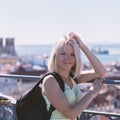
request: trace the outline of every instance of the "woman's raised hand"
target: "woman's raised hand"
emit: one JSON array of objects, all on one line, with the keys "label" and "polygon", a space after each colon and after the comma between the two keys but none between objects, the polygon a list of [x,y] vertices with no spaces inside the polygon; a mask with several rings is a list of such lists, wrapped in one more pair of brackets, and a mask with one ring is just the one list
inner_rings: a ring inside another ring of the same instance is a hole
[{"label": "woman's raised hand", "polygon": [[80,46],[82,41],[79,37],[78,35],[73,32],[70,32],[69,34],[69,38],[73,40],[76,40],[77,44]]}]

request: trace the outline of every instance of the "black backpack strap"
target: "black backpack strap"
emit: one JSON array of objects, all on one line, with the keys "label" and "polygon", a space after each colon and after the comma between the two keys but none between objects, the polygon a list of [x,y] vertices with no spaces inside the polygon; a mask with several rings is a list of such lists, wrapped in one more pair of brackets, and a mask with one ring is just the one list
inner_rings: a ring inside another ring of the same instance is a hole
[{"label": "black backpack strap", "polygon": [[42,83],[44,78],[48,75],[49,75],[53,74],[49,72],[45,74],[39,79],[39,80],[34,87],[38,86],[40,86],[38,85]]},{"label": "black backpack strap", "polygon": [[[40,86],[38,85],[42,83],[44,78],[48,75],[53,75],[58,83],[62,91],[64,92],[64,88],[65,90],[64,86],[64,82],[59,74],[55,72],[49,72],[47,73],[39,80],[35,86],[36,87]],[[54,111],[55,110],[54,105],[53,107],[51,103],[50,105],[49,112],[49,116],[51,116],[53,110]]]},{"label": "black backpack strap", "polygon": [[46,76],[51,75],[53,75],[58,83],[62,91],[64,92],[64,83],[61,77],[58,73],[54,72],[49,72],[44,75],[42,77],[36,84],[35,87],[38,86],[40,85],[38,84],[41,84]]},{"label": "black backpack strap", "polygon": [[64,86],[64,82],[62,78],[58,73],[54,72],[52,73],[51,73],[55,78],[59,85],[62,91],[64,92],[64,88],[65,90]]},{"label": "black backpack strap", "polygon": [[[55,78],[57,81],[62,91],[64,92],[64,88],[65,90],[64,86],[64,82],[59,74],[55,72],[51,73]],[[51,104],[50,103],[49,113],[50,117],[52,113],[55,109],[55,107]]]}]

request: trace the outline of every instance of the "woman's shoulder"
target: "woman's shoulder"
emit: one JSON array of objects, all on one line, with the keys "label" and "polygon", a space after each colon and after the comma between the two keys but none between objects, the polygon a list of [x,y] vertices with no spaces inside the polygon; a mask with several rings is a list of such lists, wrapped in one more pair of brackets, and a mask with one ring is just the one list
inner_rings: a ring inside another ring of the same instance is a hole
[{"label": "woman's shoulder", "polygon": [[43,80],[43,84],[48,83],[54,82],[55,80],[54,76],[52,75],[48,75],[46,76],[45,76]]},{"label": "woman's shoulder", "polygon": [[44,78],[43,82],[43,86],[48,88],[49,87],[54,88],[59,86],[57,85],[59,85],[57,81],[53,75],[48,75]]}]

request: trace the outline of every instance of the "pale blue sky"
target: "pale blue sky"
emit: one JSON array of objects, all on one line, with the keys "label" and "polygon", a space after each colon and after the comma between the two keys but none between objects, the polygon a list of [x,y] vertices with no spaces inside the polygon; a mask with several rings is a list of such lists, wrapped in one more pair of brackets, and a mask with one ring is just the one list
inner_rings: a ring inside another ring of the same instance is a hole
[{"label": "pale blue sky", "polygon": [[102,43],[107,44],[116,43],[120,43],[120,0],[0,0],[0,37],[6,38],[7,37],[15,37],[15,40],[16,44],[52,44],[62,35],[67,34],[72,31],[78,33],[85,43]]}]

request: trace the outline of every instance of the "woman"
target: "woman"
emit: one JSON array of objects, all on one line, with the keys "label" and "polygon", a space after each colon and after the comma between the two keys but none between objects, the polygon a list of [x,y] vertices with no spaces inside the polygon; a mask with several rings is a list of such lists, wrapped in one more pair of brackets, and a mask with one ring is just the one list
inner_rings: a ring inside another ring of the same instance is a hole
[{"label": "woman", "polygon": [[[54,77],[51,75],[45,77],[43,83],[42,90],[47,103],[47,107],[49,108],[50,102],[56,109],[56,110],[52,112],[51,119],[52,120],[59,120],[57,119],[64,120],[76,120],[76,118],[90,103],[98,94],[102,86],[102,80],[100,79],[95,81],[93,85],[86,95],[82,96],[82,94],[79,89],[74,79],[76,79],[77,83],[86,82],[95,79],[104,77],[106,73],[105,69],[101,63],[97,58],[88,48],[82,41],[75,33],[71,32],[68,37],[66,36],[62,37],[59,41],[58,40],[52,50],[49,60],[48,64],[48,68],[49,72],[57,72],[62,78],[64,82],[65,88],[65,89],[64,93],[63,93]],[[88,70],[84,72],[82,70],[82,66],[80,53],[80,49],[83,51],[92,65],[94,69],[95,70]],[[70,75],[72,74],[73,76]]]}]

